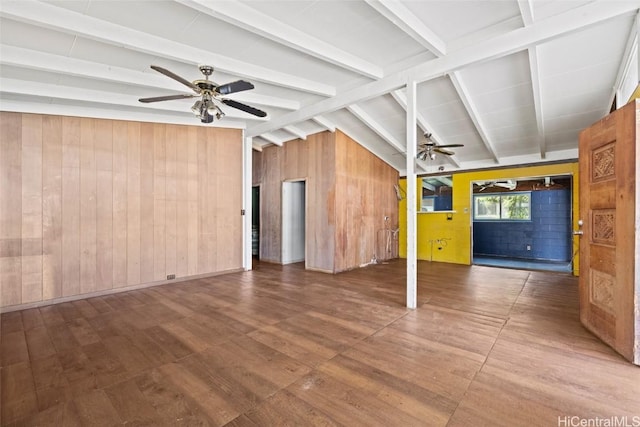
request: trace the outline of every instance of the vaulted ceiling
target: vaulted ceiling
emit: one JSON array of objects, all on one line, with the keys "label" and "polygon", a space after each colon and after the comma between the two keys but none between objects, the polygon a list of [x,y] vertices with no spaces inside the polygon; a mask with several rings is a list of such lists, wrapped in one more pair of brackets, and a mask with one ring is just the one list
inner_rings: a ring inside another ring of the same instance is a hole
[{"label": "vaulted ceiling", "polygon": [[304,1],[209,1],[205,0],[145,1],[64,0],[60,1],[0,0],[0,110],[202,125],[191,111],[193,98],[141,104],[138,98],[191,92],[187,87],[149,68],[153,63],[192,81],[202,78],[197,65],[206,64],[214,66],[213,80],[220,84],[241,79],[253,82],[255,89],[226,96],[266,111],[264,119],[224,105],[225,117],[205,126],[243,127],[256,148],[281,143],[327,129],[339,128],[403,174],[406,163],[406,81],[417,80],[417,135],[430,132],[437,144],[465,144],[451,157],[439,156],[434,160],[418,161],[418,173],[498,166],[577,158],[578,132],[607,114],[635,46],[638,1],[459,0],[399,1],[368,0]]}]

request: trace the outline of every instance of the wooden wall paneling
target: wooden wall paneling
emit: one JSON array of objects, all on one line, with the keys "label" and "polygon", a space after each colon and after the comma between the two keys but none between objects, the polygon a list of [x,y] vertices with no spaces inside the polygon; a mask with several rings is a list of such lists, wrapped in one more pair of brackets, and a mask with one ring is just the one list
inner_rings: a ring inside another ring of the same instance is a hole
[{"label": "wooden wall paneling", "polygon": [[[341,133],[335,133],[335,190],[334,195],[336,201],[348,201],[347,190],[348,192],[346,172],[349,166],[348,163],[346,137]],[[338,271],[342,270],[346,264],[344,257],[346,252],[347,244],[347,236],[346,231],[349,226],[347,223],[347,215],[348,207],[338,203],[335,207],[334,218],[335,229],[334,230],[335,247],[334,258],[334,269]]]},{"label": "wooden wall paneling", "polygon": [[81,292],[84,293],[96,291],[97,247],[97,212],[96,191],[97,187],[95,148],[95,140],[96,132],[95,119],[83,118],[81,122],[80,174],[80,227],[81,231],[80,248],[80,282]]},{"label": "wooden wall paneling", "polygon": [[62,296],[62,118],[55,116],[44,116],[42,120],[42,251],[42,296],[45,300]]},{"label": "wooden wall paneling", "polygon": [[42,179],[43,175],[42,116],[33,114],[23,114],[22,119],[22,167],[24,172],[22,176],[22,291],[21,303],[42,301],[42,273],[43,269],[42,256],[43,251],[42,240]]},{"label": "wooden wall paneling", "polygon": [[62,116],[44,116],[42,125],[43,143],[43,192],[42,196],[43,224],[43,299],[47,300],[62,296],[62,242],[61,238],[62,230]]},{"label": "wooden wall paneling", "polygon": [[0,159],[0,179],[2,183],[0,187],[0,275],[2,282],[0,297],[3,305],[13,305],[21,303],[22,291],[21,235],[22,231],[22,115],[14,113],[3,113],[1,122]]},{"label": "wooden wall paneling", "polygon": [[183,133],[182,129],[176,125],[166,125],[166,170],[165,223],[165,267],[166,275],[176,274],[177,242],[177,153],[176,151],[178,142],[181,138]]},{"label": "wooden wall paneling", "polygon": [[[163,280],[172,273],[182,277],[240,268],[242,263],[242,167],[241,130],[178,126],[85,118],[7,113],[2,113],[0,160],[2,177],[0,219],[1,307],[40,301]],[[273,182],[279,190],[281,179],[277,170]],[[283,158],[277,153],[278,164]]]},{"label": "wooden wall paneling", "polygon": [[128,153],[127,142],[129,134],[128,129],[128,123],[124,121],[113,121],[113,209],[112,213],[113,223],[113,250],[112,279],[113,287],[122,287],[127,285],[128,281],[127,260],[128,256],[127,252],[128,210]]},{"label": "wooden wall paneling", "polygon": [[336,131],[336,193],[335,206],[336,212],[335,221],[336,231],[335,272],[342,271],[370,262],[374,254],[381,259],[385,259],[383,230],[386,225],[384,221],[385,215],[390,217],[389,228],[397,227],[397,201],[393,195],[393,186],[397,181],[397,171],[370,153],[343,133]]},{"label": "wooden wall paneling", "polygon": [[312,247],[308,247],[306,267],[312,269],[330,272],[334,272],[335,244],[335,231],[336,151],[336,133],[322,132],[308,137],[307,142],[309,146],[309,169],[308,208],[307,228],[308,236],[307,240],[311,239],[313,243]]},{"label": "wooden wall paneling", "polygon": [[318,208],[318,198],[316,193],[318,186],[318,178],[315,174],[316,168],[315,164],[316,160],[315,156],[317,143],[317,134],[308,137],[305,143],[307,144],[307,170],[306,193],[306,203],[307,207],[306,214],[306,231],[305,254],[305,267],[318,269],[316,260],[318,251],[316,241],[317,225],[316,223],[317,213],[313,211]]},{"label": "wooden wall paneling", "polygon": [[216,212],[216,238],[217,270],[222,271],[232,269],[242,268],[242,240],[236,237],[242,234],[242,223],[243,219],[241,215],[242,203],[242,137],[239,131],[232,129],[217,129],[216,175],[216,198],[218,205]]},{"label": "wooden wall paneling", "polygon": [[303,140],[297,139],[296,140],[285,142],[284,146],[280,149],[283,153],[284,158],[282,163],[283,167],[282,180],[289,180],[302,179],[306,178],[308,171],[308,145]]},{"label": "wooden wall paneling", "polygon": [[96,157],[96,186],[97,194],[96,198],[97,220],[96,286],[99,291],[113,288],[113,199],[114,195],[113,188],[113,120],[96,120],[96,137],[95,141]]},{"label": "wooden wall paneling", "polygon": [[376,233],[372,221],[374,212],[378,209],[374,202],[371,191],[375,183],[376,176],[372,166],[374,157],[360,146],[354,142],[358,156],[362,160],[360,164],[360,175],[357,181],[358,187],[360,205],[356,207],[357,211],[361,214],[360,221],[361,230],[356,240],[358,247],[354,254],[354,265],[359,265],[370,262],[374,254],[374,244]]},{"label": "wooden wall paneling", "polygon": [[263,170],[263,186],[261,194],[261,200],[262,206],[260,218],[261,228],[260,251],[262,259],[273,262],[281,262],[281,194],[283,148],[272,146],[264,149],[262,153],[264,163]]},{"label": "wooden wall paneling", "polygon": [[211,249],[209,245],[210,225],[208,208],[209,206],[209,182],[207,148],[208,145],[206,128],[199,128],[197,142],[197,158],[198,164],[197,168],[198,178],[198,233],[198,275],[210,271],[209,253]]},{"label": "wooden wall paneling", "polygon": [[62,243],[62,273],[63,295],[76,295],[81,293],[80,258],[81,250],[80,205],[81,198],[80,179],[80,155],[81,133],[81,119],[72,117],[62,117],[62,231],[61,235]]},{"label": "wooden wall paneling", "polygon": [[[376,196],[377,192],[376,189],[383,190],[380,186],[380,176],[383,172],[378,166],[377,158],[367,154],[368,159],[365,174],[363,181],[363,205],[366,209],[363,224],[366,233],[361,240],[362,244],[361,256],[366,262],[370,262],[372,256],[376,255],[377,226],[378,216],[381,207],[375,203],[380,203],[380,199]],[[368,154],[363,148],[359,146],[363,153]]]},{"label": "wooden wall paneling", "polygon": [[[141,126],[139,122],[127,122],[127,219],[126,219],[127,231],[126,235],[127,241],[127,285],[141,284],[141,182],[140,145]],[[145,222],[149,222],[149,218],[145,217]]]},{"label": "wooden wall paneling", "polygon": [[198,153],[198,140],[201,132],[199,127],[189,127],[187,137],[187,152],[188,156],[187,177],[187,208],[188,238],[187,275],[194,275],[198,273],[199,269],[199,259],[198,254],[200,230],[199,229],[199,186]]},{"label": "wooden wall paneling", "polygon": [[206,207],[206,215],[205,217],[207,233],[207,261],[208,269],[206,272],[217,270],[218,256],[217,226],[219,213],[220,208],[225,208],[224,203],[219,199],[220,195],[217,190],[217,183],[218,173],[217,169],[218,161],[218,153],[224,156],[219,148],[218,141],[223,139],[216,130],[208,128],[206,132],[206,172],[207,176],[206,199],[205,203]]},{"label": "wooden wall paneling", "polygon": [[189,160],[189,139],[191,127],[181,125],[178,139],[176,142],[176,267],[175,269],[176,277],[188,277],[189,232],[188,193]]},{"label": "wooden wall paneling", "polygon": [[263,180],[263,159],[262,152],[253,149],[252,154],[252,185],[255,186],[260,184]]},{"label": "wooden wall paneling", "polygon": [[165,227],[166,223],[166,131],[167,125],[161,124],[154,124],[154,144],[153,153],[154,157],[153,176],[154,182],[153,186],[154,204],[154,231],[153,235],[154,267],[154,272],[153,276],[154,280],[166,280],[166,231]]},{"label": "wooden wall paneling", "polygon": [[142,123],[140,133],[140,277],[142,284],[154,281],[154,223],[155,219],[154,206],[154,129],[155,125],[150,123]]}]

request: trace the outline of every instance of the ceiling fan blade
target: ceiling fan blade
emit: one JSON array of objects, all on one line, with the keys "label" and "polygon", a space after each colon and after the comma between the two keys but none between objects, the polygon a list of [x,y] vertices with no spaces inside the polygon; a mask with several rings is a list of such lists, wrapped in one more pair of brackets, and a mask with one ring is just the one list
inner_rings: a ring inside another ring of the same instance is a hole
[{"label": "ceiling fan blade", "polygon": [[253,115],[260,117],[266,117],[267,113],[263,111],[247,105],[234,100],[225,99],[220,100],[225,104],[229,106],[246,112]]},{"label": "ceiling fan blade", "polygon": [[145,98],[141,98],[140,97],[139,102],[145,103],[149,103],[162,101],[182,99],[187,99],[195,97],[200,95],[194,94],[178,94],[176,95],[172,95],[153,97]]},{"label": "ceiling fan blade", "polygon": [[441,148],[449,148],[460,147],[464,147],[464,144],[447,144],[443,145],[439,145],[436,147]]},{"label": "ceiling fan blade", "polygon": [[236,81],[221,85],[216,88],[216,92],[222,95],[225,95],[238,92],[247,90],[254,89],[254,85],[252,83],[242,80]]},{"label": "ceiling fan blade", "polygon": [[447,155],[454,155],[455,153],[451,151],[444,149],[443,148],[439,146],[440,147],[436,147],[432,150],[435,152]]},{"label": "ceiling fan blade", "polygon": [[195,91],[195,92],[200,93],[200,88],[191,82],[164,68],[154,65],[149,66],[154,70],[163,74],[166,76],[171,78],[179,82]]}]

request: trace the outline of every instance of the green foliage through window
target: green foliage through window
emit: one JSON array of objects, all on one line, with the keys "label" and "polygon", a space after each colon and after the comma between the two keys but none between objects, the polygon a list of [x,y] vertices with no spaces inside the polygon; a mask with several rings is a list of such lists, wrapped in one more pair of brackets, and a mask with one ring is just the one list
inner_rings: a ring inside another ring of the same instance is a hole
[{"label": "green foliage through window", "polygon": [[531,196],[530,192],[518,192],[520,193],[474,195],[474,220],[530,220],[531,216]]}]

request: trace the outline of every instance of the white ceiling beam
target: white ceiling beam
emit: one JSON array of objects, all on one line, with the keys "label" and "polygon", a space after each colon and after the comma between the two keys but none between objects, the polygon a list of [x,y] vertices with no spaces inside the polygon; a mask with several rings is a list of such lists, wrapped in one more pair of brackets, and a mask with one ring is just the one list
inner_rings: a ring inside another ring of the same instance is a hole
[{"label": "white ceiling beam", "polygon": [[[174,80],[152,71],[146,73],[100,63],[47,53],[39,51],[6,45],[0,45],[0,64],[41,71],[51,72],[116,83],[153,88],[169,89],[185,93],[185,87]],[[291,110],[296,110],[300,108],[300,102],[246,91],[230,95],[226,97],[248,103]]]},{"label": "white ceiling beam", "polygon": [[484,125],[474,101],[469,94],[469,90],[468,89],[460,77],[458,72],[451,72],[449,75],[451,81],[467,111],[486,149],[492,158],[496,163],[500,162],[494,146],[487,134],[485,125]]},{"label": "white ceiling beam", "polygon": [[237,1],[220,1],[214,2],[203,0],[177,0],[182,4],[212,17],[216,18],[263,37],[335,65],[366,76],[377,79],[383,76],[382,68],[361,58],[342,50],[336,46],[325,42],[285,23]]},{"label": "white ceiling beam", "polygon": [[145,73],[128,69],[65,56],[57,55],[35,50],[2,44],[0,48],[0,64],[47,72],[53,72],[61,74],[112,82],[147,87],[156,87],[185,92],[185,86],[156,72]]},{"label": "white ceiling beam", "polygon": [[280,140],[273,135],[269,133],[264,133],[258,136],[268,142],[278,146],[282,146],[284,142]]},{"label": "white ceiling beam", "polygon": [[532,25],[534,21],[533,4],[531,0],[518,0],[518,4],[520,12],[524,25],[527,26]]},{"label": "white ceiling beam", "polygon": [[444,176],[435,176],[434,179],[440,181],[441,183],[446,185],[450,187],[453,187],[453,183],[452,179]]},{"label": "white ceiling beam", "polygon": [[406,151],[406,148],[403,143],[384,127],[380,122],[376,120],[368,113],[364,109],[357,105],[352,105],[347,107],[349,111],[389,144],[393,147],[400,153],[404,155]]},{"label": "white ceiling beam", "polygon": [[[412,12],[399,3],[383,2],[376,0],[368,0],[368,3],[380,8],[380,12],[403,31],[428,48],[438,57],[444,56],[446,52],[445,43],[419,20]],[[407,105],[406,98],[403,99],[401,92],[397,90],[391,93],[396,100],[406,111]],[[429,127],[425,127],[425,121],[421,114],[415,113],[418,120],[418,126],[421,126],[422,130],[430,132],[433,138],[433,132]],[[485,143],[491,145],[486,133],[483,129],[479,129],[478,132]],[[460,88],[464,87],[462,77],[454,72],[454,77]],[[473,105],[468,92],[464,92],[464,105]],[[451,163],[458,167],[460,166],[456,159],[446,156]],[[477,116],[475,111],[471,111],[468,115],[472,117]],[[434,137],[433,142],[443,141]],[[476,126],[479,122],[473,121]],[[432,46],[436,46],[435,50]]]},{"label": "white ceiling beam", "polygon": [[318,116],[311,117],[312,120],[321,126],[333,133],[336,131],[336,125],[331,121],[325,117],[320,115],[316,115]]},{"label": "white ceiling beam", "polygon": [[3,2],[0,12],[0,16],[7,18],[38,25],[66,33],[153,55],[196,65],[206,63],[213,65],[217,69],[234,75],[279,86],[332,97],[336,92],[335,88],[328,85],[223,56],[212,52],[132,29],[39,1],[31,0]]},{"label": "white ceiling beam", "polygon": [[[405,145],[397,138],[383,125],[358,105],[352,105],[347,107],[348,110],[379,136],[398,151],[398,153],[406,156],[407,149]],[[414,159],[417,164],[426,172],[428,169],[428,165],[424,162],[418,159]]]},{"label": "white ceiling beam", "polygon": [[385,94],[404,86],[408,80],[427,81],[478,62],[496,59],[528,48],[609,19],[636,11],[638,7],[631,2],[609,2],[605,0],[598,0],[543,20],[537,21],[530,26],[514,30],[510,32],[449,53],[447,55],[392,74],[376,81],[370,82],[332,97],[307,106],[297,111],[285,114],[266,123],[254,126],[248,129],[248,136],[256,135],[309,119],[317,115],[337,110],[353,104]]},{"label": "white ceiling beam", "polygon": [[299,128],[295,126],[291,125],[287,126],[284,126],[283,129],[284,130],[291,134],[300,139],[305,140],[307,139],[307,134]]},{"label": "white ceiling beam", "polygon": [[533,96],[536,120],[540,155],[542,159],[546,158],[547,145],[546,142],[546,135],[544,123],[544,113],[542,105],[540,80],[538,60],[537,47],[534,46],[528,49],[528,50]]},{"label": "white ceiling beam", "polygon": [[441,39],[407,8],[400,1],[378,0],[365,0],[369,5],[419,43],[437,56],[444,56],[446,53],[446,43]]},{"label": "white ceiling beam", "polygon": [[[417,122],[419,126],[423,133],[429,132],[432,136],[432,140],[441,145],[446,144],[445,140],[440,136],[428,122],[426,118],[420,113],[416,111]],[[407,101],[406,96],[400,89],[395,91],[391,92],[391,94],[398,104],[406,111],[407,109]],[[461,167],[460,163],[457,158],[455,154],[450,156],[444,156],[451,164],[457,168]]]},{"label": "white ceiling beam", "polygon": [[[540,157],[545,160],[547,151],[546,136],[544,126],[544,118],[541,97],[540,78],[539,71],[537,47],[532,45],[528,50],[534,105],[538,135],[537,137],[539,146]],[[533,4],[531,0],[518,0],[518,4],[523,22],[525,26],[533,25],[534,19]]]},{"label": "white ceiling beam", "polygon": [[[73,87],[31,81],[27,82],[21,80],[6,78],[0,78],[0,92],[20,95],[33,96],[79,101],[91,103],[96,103],[133,107],[143,109],[158,110],[185,113],[190,113],[189,105],[181,101],[175,102],[168,101],[160,103],[144,104],[140,103],[136,97],[131,95]],[[245,113],[233,108],[225,108],[225,118],[250,120],[267,121],[267,118],[261,118]]]},{"label": "white ceiling beam", "polygon": [[[620,90],[628,76],[633,76],[635,73],[640,81],[640,12],[636,16],[635,22],[630,29],[625,48],[622,60],[618,68],[618,72],[616,78],[615,83],[610,96],[610,101],[606,107],[606,111],[603,112],[603,115],[607,115],[611,106],[615,100],[618,108],[626,104],[629,99],[621,99],[622,97],[618,96]],[[636,62],[632,61],[635,55]]]},{"label": "white ceiling beam", "polygon": [[428,183],[423,179],[422,183],[422,187],[427,189],[433,192],[435,192],[436,189],[434,185]]}]

